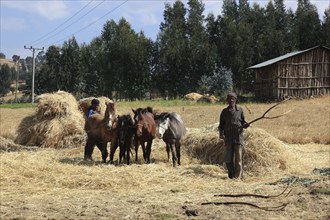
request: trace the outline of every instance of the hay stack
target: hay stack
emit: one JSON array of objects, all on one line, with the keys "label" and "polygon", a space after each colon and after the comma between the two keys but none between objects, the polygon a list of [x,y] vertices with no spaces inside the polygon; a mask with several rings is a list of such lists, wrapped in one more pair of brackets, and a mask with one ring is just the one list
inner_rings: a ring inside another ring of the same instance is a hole
[{"label": "hay stack", "polygon": [[78,147],[84,144],[86,138],[84,129],[83,128],[85,122],[81,112],[78,108],[78,104],[74,96],[66,92],[61,91],[51,94],[52,93],[43,94],[37,97],[38,103],[36,113],[37,114],[24,118],[19,126],[17,133],[18,133],[15,143],[30,146],[37,146],[47,148],[57,148]]},{"label": "hay stack", "polygon": [[195,93],[188,93],[190,94],[186,94],[184,97],[184,100],[191,101],[195,101],[199,100],[202,96],[201,94]]},{"label": "hay stack", "polygon": [[79,100],[79,107],[80,109],[83,113],[85,120],[89,108],[91,107],[91,103],[92,99],[96,98],[97,99],[100,101],[100,107],[99,112],[100,110],[100,114],[104,115],[106,108],[106,103],[113,102],[112,100],[106,97],[102,96],[103,97],[90,97],[84,98]]},{"label": "hay stack", "polygon": [[[272,136],[264,130],[250,127],[244,131],[245,145],[243,153],[243,166],[245,171],[250,174],[255,176],[264,175],[270,172],[287,169],[288,156],[288,152],[284,143]],[[219,136],[217,129],[218,123],[198,130],[190,130],[183,143],[186,148],[188,154],[193,157],[200,159],[203,163],[224,165],[224,160],[223,160],[225,152],[223,140],[219,140]]]},{"label": "hay stack", "polygon": [[211,95],[213,96],[206,95],[204,95],[198,99],[197,102],[203,102],[210,103],[214,104],[218,102],[218,100],[215,96]]}]

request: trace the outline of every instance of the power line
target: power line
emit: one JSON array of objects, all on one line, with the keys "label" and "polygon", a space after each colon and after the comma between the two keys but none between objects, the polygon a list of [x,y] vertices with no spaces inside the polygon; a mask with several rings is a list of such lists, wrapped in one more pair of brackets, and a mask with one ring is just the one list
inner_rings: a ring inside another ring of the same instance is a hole
[{"label": "power line", "polygon": [[72,34],[69,35],[65,37],[60,40],[53,43],[47,46],[48,47],[55,44],[59,42],[61,42],[66,39],[84,30],[97,22],[105,17],[119,8],[127,2],[130,0],[127,0],[125,1],[113,9],[108,12],[98,19],[91,23],[85,26]]},{"label": "power line", "polygon": [[80,20],[91,12],[96,8],[103,3],[104,3],[105,0],[104,0],[98,4],[88,11],[88,12],[81,16],[76,20],[70,24],[63,28],[62,29],[51,36],[37,43],[40,44],[54,37],[68,28],[79,21]]},{"label": "power line", "polygon": [[31,45],[35,43],[36,42],[37,42],[46,37],[57,30],[58,29],[69,21],[83,10],[95,0],[92,0],[82,8],[69,18],[61,24],[59,25],[54,29],[48,33],[44,35],[36,40],[30,43],[27,44],[30,45]]}]

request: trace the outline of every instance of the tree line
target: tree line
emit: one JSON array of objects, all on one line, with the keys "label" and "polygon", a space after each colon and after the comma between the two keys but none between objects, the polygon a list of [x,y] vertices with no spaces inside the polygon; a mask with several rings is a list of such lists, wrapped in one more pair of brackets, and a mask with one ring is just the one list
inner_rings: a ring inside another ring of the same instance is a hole
[{"label": "tree line", "polygon": [[[190,92],[199,92],[220,95],[232,89],[240,93],[253,92],[253,76],[246,70],[249,66],[298,50],[302,50],[319,45],[330,47],[330,6],[324,11],[323,22],[319,18],[317,8],[307,0],[297,0],[297,8],[295,12],[285,8],[284,0],[272,0],[264,8],[255,3],[251,6],[247,0],[224,0],[220,15],[216,16],[211,13],[205,16],[203,2],[199,0],[189,0],[186,6],[180,0],[172,3],[165,3],[163,18],[156,40],[152,40],[144,35],[143,31],[138,33],[133,30],[130,24],[124,17],[117,22],[110,20],[106,21],[100,36],[96,36],[90,43],[83,43],[79,45],[74,36],[59,46],[52,45],[44,52],[39,52],[36,58],[35,92],[38,94],[60,90],[64,90],[72,93],[79,97],[94,96],[105,96],[113,98],[140,99],[146,98],[155,93],[172,98],[180,97]],[[32,76],[32,58],[20,59],[21,66],[20,70],[27,83],[27,89],[31,88]],[[12,71],[3,65],[0,72],[1,76],[0,85],[8,83]]]}]

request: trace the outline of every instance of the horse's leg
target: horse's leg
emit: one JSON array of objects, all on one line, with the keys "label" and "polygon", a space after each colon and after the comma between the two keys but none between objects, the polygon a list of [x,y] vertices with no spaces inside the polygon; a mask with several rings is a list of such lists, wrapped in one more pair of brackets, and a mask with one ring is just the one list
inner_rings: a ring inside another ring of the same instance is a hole
[{"label": "horse's leg", "polygon": [[172,155],[172,159],[173,167],[176,167],[176,162],[177,160],[176,153],[173,148],[173,144],[169,144]]},{"label": "horse's leg", "polygon": [[101,151],[103,163],[106,163],[106,159],[108,155],[107,146],[107,142],[105,141],[101,141],[103,142],[98,141],[97,144],[96,144],[100,151]]},{"label": "horse's leg", "polygon": [[135,160],[137,163],[138,159],[138,154],[139,142],[137,137],[134,137],[135,145],[135,154],[136,152],[135,156]]},{"label": "horse's leg", "polygon": [[88,137],[87,142],[85,146],[84,156],[84,160],[92,160],[92,154],[95,146],[95,142],[92,138]]},{"label": "horse's leg", "polygon": [[121,164],[122,160],[125,160],[125,144],[121,145],[123,144],[119,144],[119,150],[120,148],[119,157],[119,164]]},{"label": "horse's leg", "polygon": [[168,158],[168,162],[170,158],[170,148],[169,144],[166,143],[166,150]]},{"label": "horse's leg", "polygon": [[151,148],[153,140],[151,140],[147,142],[146,151],[146,162],[149,163],[150,163]]},{"label": "horse's leg", "polygon": [[[111,141],[110,154],[110,158],[109,163],[111,163],[112,165],[114,156],[116,150],[118,147],[118,142],[116,141]],[[121,156],[119,156],[120,161],[121,160]],[[121,151],[120,149],[120,153],[121,155]]]},{"label": "horse's leg", "polygon": [[181,165],[180,159],[181,155],[180,151],[181,145],[180,141],[179,143],[178,141],[175,145],[176,147],[176,151],[178,163],[178,165]]},{"label": "horse's leg", "polygon": [[143,153],[143,157],[145,161],[146,163],[147,161],[147,154],[145,144],[145,142],[142,142],[141,145]]},{"label": "horse's leg", "polygon": [[[124,146],[127,148],[123,150],[127,151],[126,152],[126,160],[128,166],[130,163],[130,149],[131,143],[130,142],[126,143],[126,141]],[[125,151],[124,154],[125,156]]]}]

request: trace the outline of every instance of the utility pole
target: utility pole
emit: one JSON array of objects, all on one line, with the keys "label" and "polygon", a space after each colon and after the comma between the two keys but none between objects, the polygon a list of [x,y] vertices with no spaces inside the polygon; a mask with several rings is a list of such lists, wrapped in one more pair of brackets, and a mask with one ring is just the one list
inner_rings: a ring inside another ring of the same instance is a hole
[{"label": "utility pole", "polygon": [[32,50],[33,55],[33,59],[32,74],[32,103],[34,103],[34,89],[35,73],[35,51],[38,50],[44,50],[44,47],[40,48],[33,48],[32,46],[28,47],[24,46],[24,49],[28,49]]},{"label": "utility pole", "polygon": [[17,103],[17,99],[18,85],[19,71],[19,64],[20,56],[17,56],[17,60],[15,60],[16,64],[16,81],[15,96],[15,103]]}]

